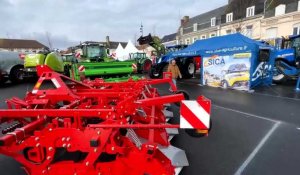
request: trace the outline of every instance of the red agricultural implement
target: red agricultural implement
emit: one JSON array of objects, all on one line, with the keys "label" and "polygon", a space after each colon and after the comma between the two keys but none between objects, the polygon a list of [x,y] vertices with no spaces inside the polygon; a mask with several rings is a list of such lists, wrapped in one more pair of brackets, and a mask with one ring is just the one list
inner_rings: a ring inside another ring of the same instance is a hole
[{"label": "red agricultural implement", "polygon": [[[13,98],[6,101],[8,109],[0,110],[0,123],[7,126],[2,132],[0,139],[0,153],[14,158],[24,166],[24,170],[30,175],[142,175],[171,175],[178,174],[182,167],[189,166],[184,151],[170,145],[170,139],[178,132],[176,128],[193,128],[199,134],[207,133],[210,123],[209,115],[210,111],[210,101],[201,96],[197,101],[185,100],[183,93],[160,96],[157,90],[152,85],[169,82],[175,92],[176,88],[169,77],[171,75],[166,73],[164,79],[152,80],[143,79],[135,81],[130,79],[126,82],[114,83],[109,83],[99,79],[88,81],[78,82],[54,72],[44,72],[41,76],[31,92],[27,92],[25,99]],[[173,103],[181,103],[180,116],[180,124],[171,124],[167,123],[168,118],[172,117],[173,113],[169,111],[167,105]]]}]

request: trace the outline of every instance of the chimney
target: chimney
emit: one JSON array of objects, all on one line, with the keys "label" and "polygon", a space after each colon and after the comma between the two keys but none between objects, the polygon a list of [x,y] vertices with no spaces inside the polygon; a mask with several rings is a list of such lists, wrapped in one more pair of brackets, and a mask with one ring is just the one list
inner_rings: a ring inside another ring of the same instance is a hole
[{"label": "chimney", "polygon": [[106,36],[106,43],[109,48],[110,45],[110,41],[109,36]]},{"label": "chimney", "polygon": [[181,20],[181,26],[182,26],[189,22],[189,16],[184,16]]}]

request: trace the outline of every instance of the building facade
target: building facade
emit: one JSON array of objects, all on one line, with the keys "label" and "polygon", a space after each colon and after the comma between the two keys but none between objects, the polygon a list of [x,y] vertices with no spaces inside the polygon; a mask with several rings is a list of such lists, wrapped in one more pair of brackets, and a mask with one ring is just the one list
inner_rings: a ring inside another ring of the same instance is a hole
[{"label": "building facade", "polygon": [[168,46],[170,46],[178,44],[178,40],[177,42],[176,37],[177,33],[172,33],[174,34],[165,35],[161,40],[162,44],[167,47]]},{"label": "building facade", "polygon": [[185,44],[190,44],[199,39],[204,39],[216,36],[231,34],[239,32],[248,37],[257,40],[268,40],[284,36],[300,34],[300,0],[229,0],[227,5],[199,15],[191,18],[184,16],[181,20],[181,25],[180,25],[174,42]]},{"label": "building facade", "polygon": [[261,21],[261,27],[262,39],[267,40],[268,40],[284,36],[293,35],[299,35],[300,33],[300,1],[297,0],[293,1],[286,0],[285,2],[281,2],[280,4],[270,4],[271,8],[266,9],[266,12],[264,17]]},{"label": "building facade", "polygon": [[35,40],[31,40],[15,39],[0,39],[0,51],[12,51],[24,53],[30,53],[43,51],[44,49],[48,48],[48,47]]}]

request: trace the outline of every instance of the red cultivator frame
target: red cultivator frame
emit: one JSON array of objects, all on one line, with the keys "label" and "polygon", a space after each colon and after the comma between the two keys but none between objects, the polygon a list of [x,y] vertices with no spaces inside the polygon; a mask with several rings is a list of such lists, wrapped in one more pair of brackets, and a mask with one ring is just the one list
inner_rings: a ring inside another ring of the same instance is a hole
[{"label": "red cultivator frame", "polygon": [[[41,75],[32,92],[28,92],[24,100],[14,98],[7,100],[8,110],[0,110],[0,124],[9,126],[2,131],[3,135],[0,139],[0,153],[13,157],[23,165],[26,172],[31,175],[39,175],[43,174],[52,175],[90,175],[174,175],[177,167],[188,166],[187,162],[180,165],[174,163],[172,149],[178,149],[170,145],[170,129],[183,127],[201,130],[209,130],[210,101],[203,97],[199,98],[196,104],[205,114],[199,117],[199,111],[188,111],[190,105],[196,105],[190,101],[186,101],[182,105],[181,115],[183,123],[176,125],[166,123],[167,117],[165,105],[184,100],[184,94],[161,96],[151,85],[169,82],[175,92],[176,88],[166,73],[164,79],[156,80],[149,80],[143,79],[136,81],[130,80],[118,83],[107,83],[100,79],[91,81],[78,82],[54,72],[46,72]],[[175,160],[180,163],[185,160]],[[185,159],[184,151],[183,159]]]}]

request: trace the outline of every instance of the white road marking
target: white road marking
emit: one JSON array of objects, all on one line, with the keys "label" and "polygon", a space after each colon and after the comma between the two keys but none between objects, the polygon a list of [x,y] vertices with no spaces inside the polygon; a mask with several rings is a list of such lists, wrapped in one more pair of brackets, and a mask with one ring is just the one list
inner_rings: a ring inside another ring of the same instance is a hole
[{"label": "white road marking", "polygon": [[276,122],[273,126],[263,138],[259,143],[248,157],[235,173],[234,175],[241,175],[241,174],[249,164],[254,158],[259,151],[264,145],[268,140],[270,137],[279,126],[282,123],[280,122]]},{"label": "white road marking", "polygon": [[258,93],[259,92],[255,92],[251,94],[255,94],[265,96],[276,98],[286,99],[289,100],[300,101],[300,99],[296,98],[287,97],[281,96],[276,96],[268,94]]},{"label": "white road marking", "polygon": [[277,120],[275,120],[264,117],[249,113],[240,111],[238,110],[233,109],[220,106],[216,105],[212,105],[215,107],[226,110],[238,113],[243,114],[247,116],[253,117],[264,120],[276,123],[276,122],[280,122]]}]

